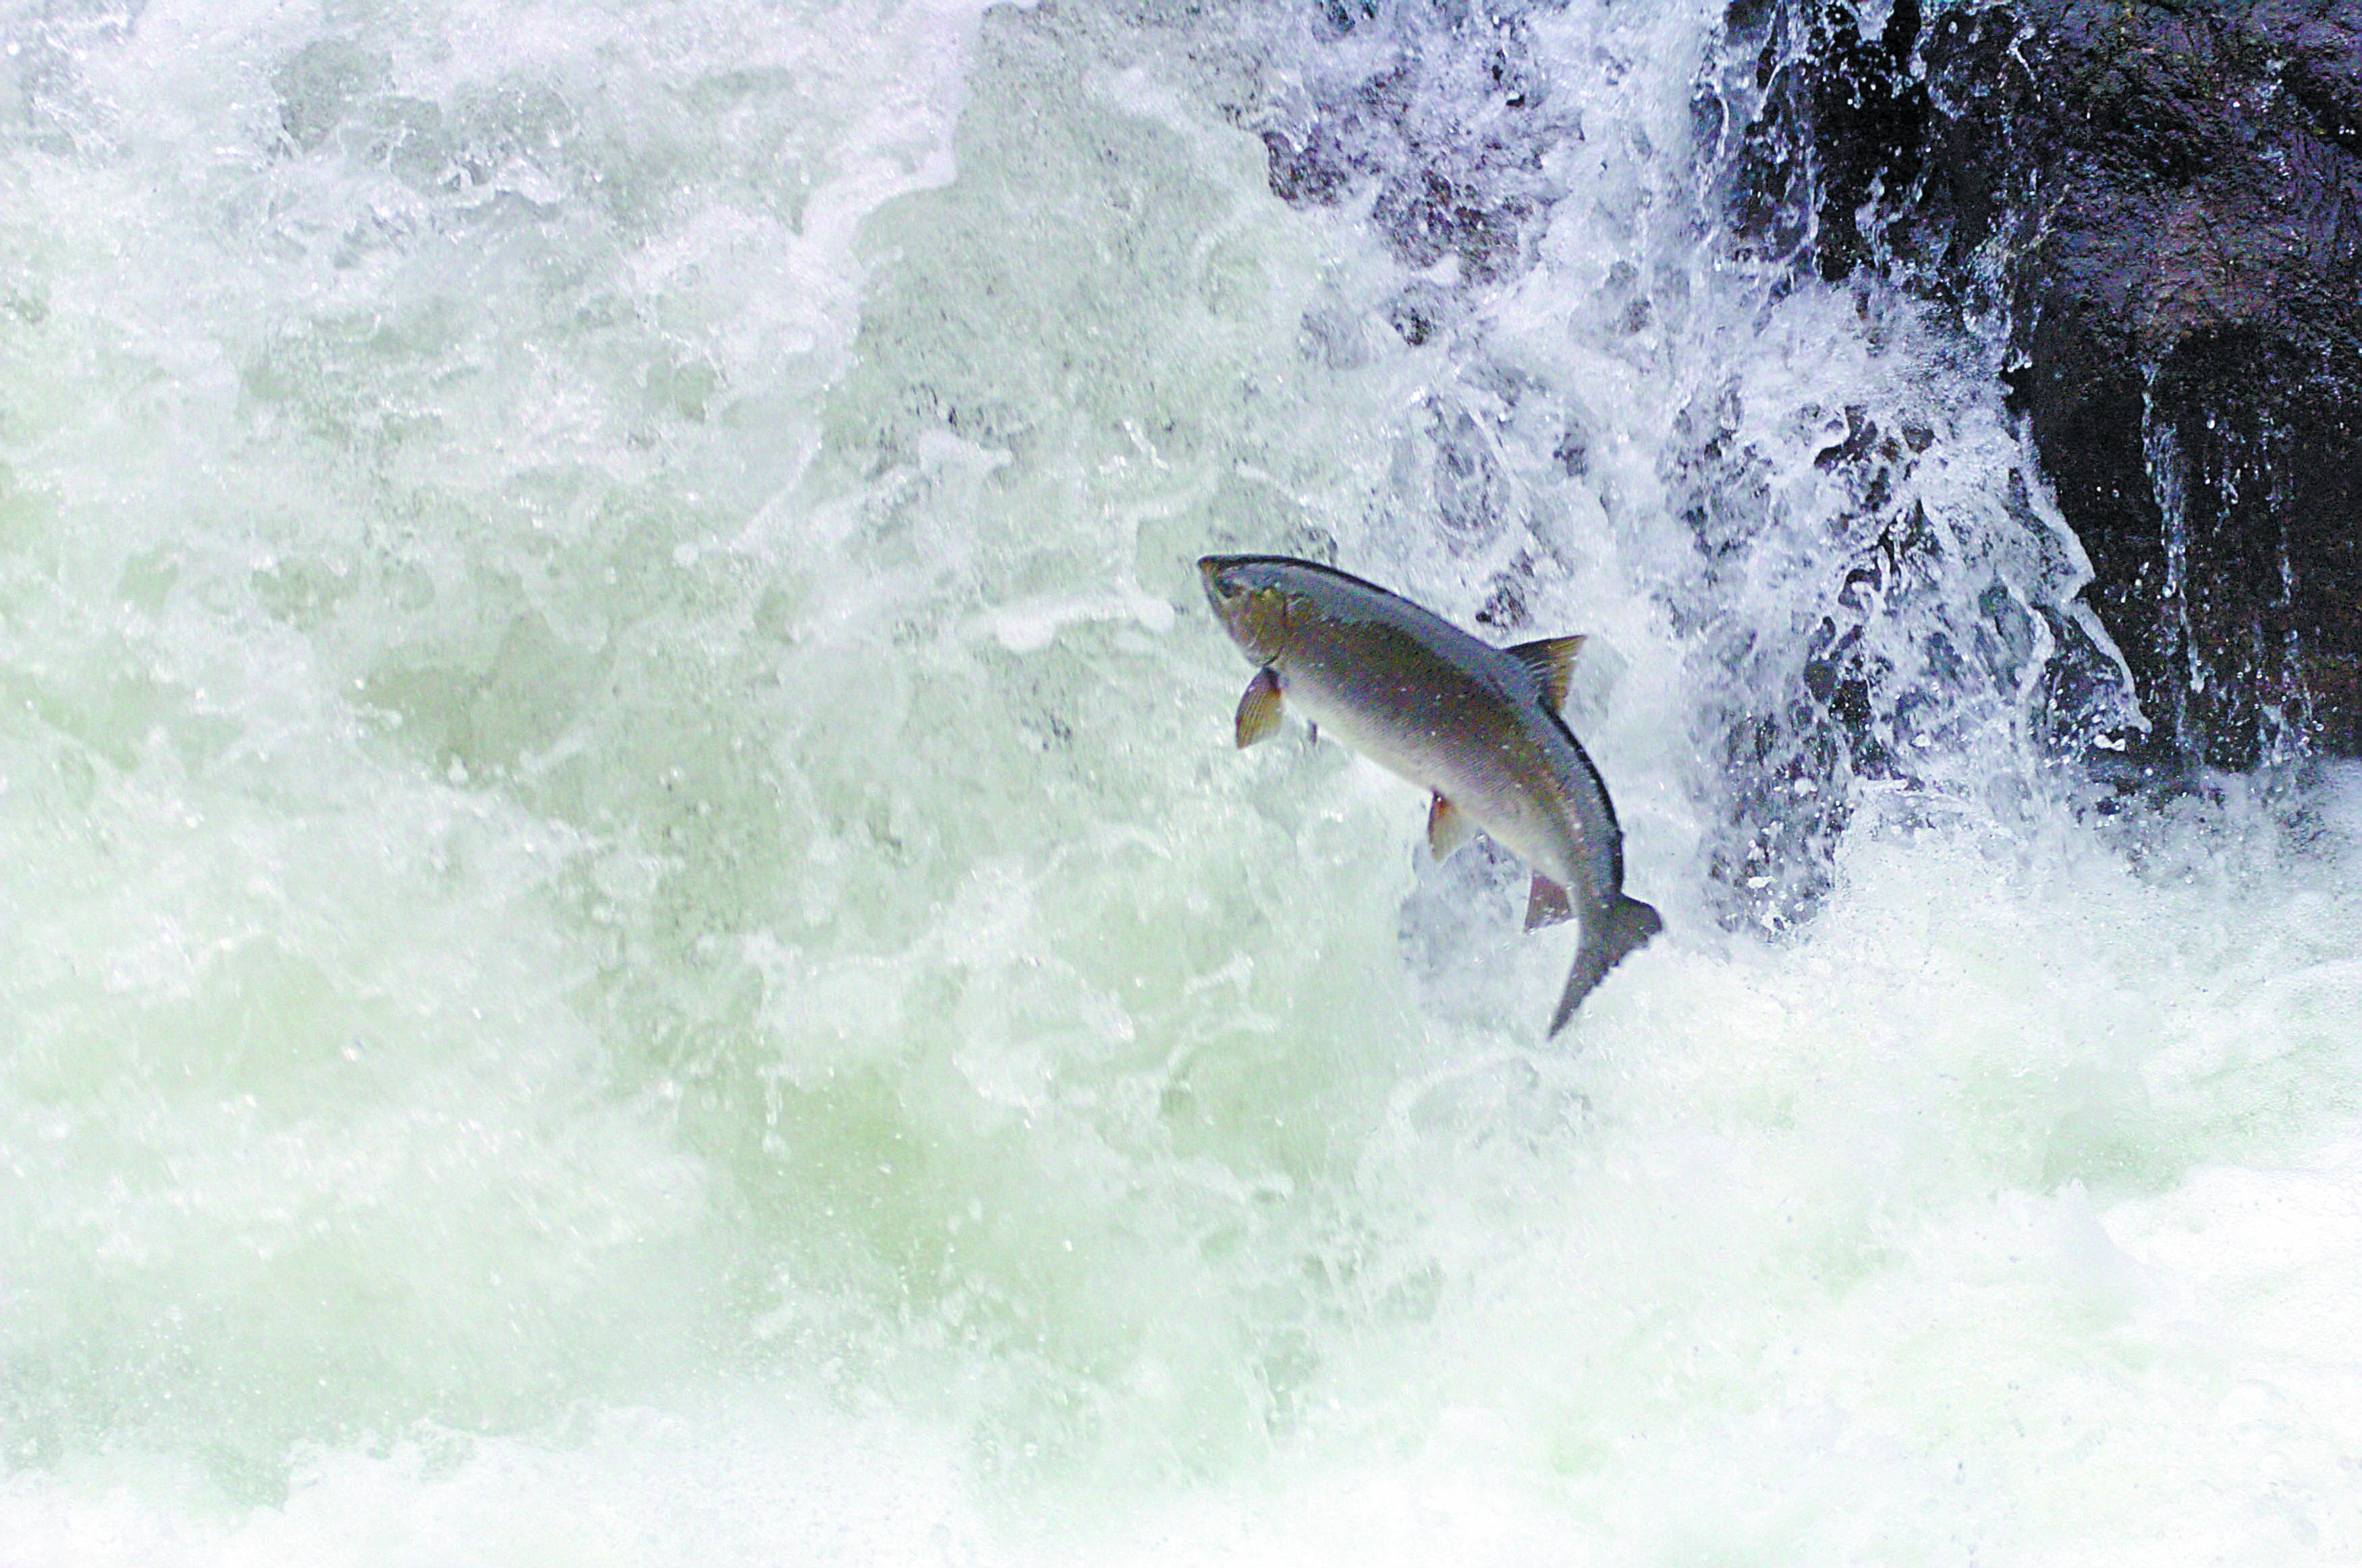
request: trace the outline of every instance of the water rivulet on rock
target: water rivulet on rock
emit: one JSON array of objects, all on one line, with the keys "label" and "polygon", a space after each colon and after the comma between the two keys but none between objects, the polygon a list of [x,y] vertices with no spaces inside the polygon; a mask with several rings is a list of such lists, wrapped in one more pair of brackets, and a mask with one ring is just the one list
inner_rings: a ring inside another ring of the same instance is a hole
[{"label": "water rivulet on rock", "polygon": [[1760,230],[1798,224],[1824,276],[1879,270],[1957,307],[1970,326],[2005,343],[2014,404],[2028,415],[2046,473],[2097,575],[2086,594],[2126,657],[2151,727],[2135,753],[2155,766],[2248,767],[2362,748],[2362,5],[2345,0],[2098,6],[2055,0],[1926,10],[1906,0],[1868,24],[1854,6],[1807,0],[1794,6],[1734,8],[1732,32],[1759,45],[1767,94],[1739,215]]}]

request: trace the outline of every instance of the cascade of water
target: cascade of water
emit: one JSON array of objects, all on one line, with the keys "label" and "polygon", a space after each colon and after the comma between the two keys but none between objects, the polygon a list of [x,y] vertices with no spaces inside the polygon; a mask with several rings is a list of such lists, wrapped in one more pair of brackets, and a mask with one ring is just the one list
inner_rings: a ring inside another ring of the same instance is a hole
[{"label": "cascade of water", "polygon": [[2159,515],[2164,567],[2157,635],[2158,653],[2169,668],[2179,668],[2183,677],[2169,685],[2173,703],[2171,729],[2186,762],[2195,761],[2193,730],[2190,721],[2190,698],[2205,690],[2209,676],[2191,629],[2189,579],[2190,528],[2188,515],[2188,477],[2180,446],[2169,422],[2157,413],[2154,392],[2156,370],[2152,366],[2143,401],[2142,443],[2145,465]]},{"label": "cascade of water", "polygon": [[[2279,591],[2278,598],[2259,613],[2256,625],[2259,667],[2272,665],[2274,677],[2259,705],[2265,716],[2266,735],[2261,762],[2268,767],[2283,767],[2309,756],[2320,724],[2311,685],[2307,679],[2308,659],[2296,613],[2297,584],[2287,519],[2292,499],[2287,464],[2279,458],[2289,440],[2287,433],[2268,418],[2259,435],[2259,462],[2267,478],[2266,506],[2281,520],[2277,533],[2272,565]],[[2281,617],[2276,638],[2265,617]]]}]

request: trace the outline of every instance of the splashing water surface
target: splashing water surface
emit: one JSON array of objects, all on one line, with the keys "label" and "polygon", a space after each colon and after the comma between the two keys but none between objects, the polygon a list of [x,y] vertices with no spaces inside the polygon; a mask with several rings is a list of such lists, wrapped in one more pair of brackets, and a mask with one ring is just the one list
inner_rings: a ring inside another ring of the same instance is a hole
[{"label": "splashing water surface", "polygon": [[[0,1564],[204,1563],[2313,1562],[2362,1555],[2361,779],[2316,767],[2136,803],[2090,800],[2069,757],[2133,715],[1985,345],[1881,288],[1825,286],[1724,223],[1759,52],[1714,6],[1066,6],[81,2],[0,11],[20,94],[0,156]],[[1416,794],[1330,745],[1229,745],[1242,665],[1203,608],[1191,562],[1212,548],[1331,558],[1496,637],[1590,633],[1571,712],[1625,819],[1629,883],[1670,924],[1545,1043],[1573,933],[1518,933],[1515,867],[1481,852],[1427,866]]]}]

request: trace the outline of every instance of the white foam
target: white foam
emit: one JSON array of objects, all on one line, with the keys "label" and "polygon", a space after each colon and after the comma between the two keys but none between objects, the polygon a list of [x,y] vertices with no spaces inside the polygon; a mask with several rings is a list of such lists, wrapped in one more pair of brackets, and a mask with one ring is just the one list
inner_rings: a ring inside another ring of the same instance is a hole
[{"label": "white foam", "polygon": [[[172,1464],[127,1459],[0,1484],[0,1562],[58,1568],[133,1568],[133,1564],[223,1568],[419,1567],[560,1562],[632,1568],[790,1562],[818,1565],[937,1564],[972,1561],[983,1522],[947,1438],[884,1414],[851,1415],[815,1397],[742,1396],[674,1414],[624,1408],[585,1418],[581,1432],[545,1444],[430,1430],[362,1451],[314,1449],[300,1455],[283,1503],[234,1513],[203,1506],[203,1489]],[[176,1496],[196,1505],[186,1512],[155,1506]]]}]

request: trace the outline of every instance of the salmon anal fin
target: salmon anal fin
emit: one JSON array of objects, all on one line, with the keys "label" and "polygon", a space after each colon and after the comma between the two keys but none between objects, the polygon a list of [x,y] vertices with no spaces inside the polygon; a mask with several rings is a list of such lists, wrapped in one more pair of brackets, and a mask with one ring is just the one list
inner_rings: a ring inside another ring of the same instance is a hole
[{"label": "salmon anal fin", "polygon": [[1235,723],[1236,745],[1242,749],[1268,736],[1278,727],[1283,705],[1281,687],[1274,670],[1267,667],[1259,670],[1243,693],[1237,710]]},{"label": "salmon anal fin", "polygon": [[1526,664],[1532,670],[1542,688],[1547,708],[1555,712],[1562,707],[1569,690],[1573,662],[1586,639],[1581,635],[1530,641],[1504,650]]},{"label": "salmon anal fin", "polygon": [[1536,872],[1531,880],[1525,928],[1529,932],[1545,925],[1561,922],[1573,918],[1573,911],[1566,889],[1562,885]]},{"label": "salmon anal fin", "polygon": [[1444,860],[1465,844],[1476,832],[1473,821],[1440,793],[1432,797],[1428,824],[1428,837],[1432,857],[1438,861]]}]

